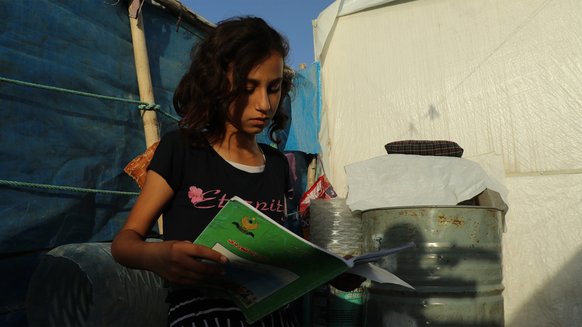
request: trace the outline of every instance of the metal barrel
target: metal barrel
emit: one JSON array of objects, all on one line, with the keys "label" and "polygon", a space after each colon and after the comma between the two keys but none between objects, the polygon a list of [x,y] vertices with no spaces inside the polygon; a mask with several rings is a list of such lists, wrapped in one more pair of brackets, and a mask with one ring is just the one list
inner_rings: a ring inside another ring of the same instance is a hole
[{"label": "metal barrel", "polygon": [[409,207],[374,209],[362,212],[363,240],[363,252],[393,247],[412,240],[416,247],[382,259],[377,264],[392,272],[415,287],[414,291],[396,285],[372,283],[367,286],[365,291],[364,318],[365,326],[504,326],[502,271],[502,211],[494,208],[474,206],[432,206],[428,207]]}]

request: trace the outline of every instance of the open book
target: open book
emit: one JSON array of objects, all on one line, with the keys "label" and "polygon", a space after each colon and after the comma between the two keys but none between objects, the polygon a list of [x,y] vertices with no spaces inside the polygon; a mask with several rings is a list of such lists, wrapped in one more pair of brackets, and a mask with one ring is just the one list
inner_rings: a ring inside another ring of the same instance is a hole
[{"label": "open book", "polygon": [[380,258],[414,246],[413,242],[393,249],[387,249],[351,258],[347,260],[299,237],[245,202],[241,198],[233,196],[193,243],[207,246],[221,253],[229,259],[229,263],[225,266],[226,274],[207,286],[229,297],[240,307],[248,322],[253,323],[286,304],[294,300],[345,272],[354,273],[378,282],[387,282],[411,287],[389,272],[369,263]]}]

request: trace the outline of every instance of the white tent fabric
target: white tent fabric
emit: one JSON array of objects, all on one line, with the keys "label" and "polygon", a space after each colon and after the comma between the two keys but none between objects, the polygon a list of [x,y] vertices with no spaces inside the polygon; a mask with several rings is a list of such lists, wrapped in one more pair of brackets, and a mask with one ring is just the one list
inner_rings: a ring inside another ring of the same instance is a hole
[{"label": "white tent fabric", "polygon": [[[502,159],[505,184],[509,191],[509,210],[504,238],[504,295],[507,326],[571,326],[582,324],[582,251],[582,115],[582,0],[423,0],[388,2],[341,17],[339,0],[323,11],[314,23],[315,43],[321,45],[320,53],[323,106],[320,139],[325,173],[340,196],[345,196],[348,191],[344,166],[384,154],[384,146],[387,142],[410,139],[451,140],[464,147],[466,159],[495,153]],[[331,26],[327,38],[318,33],[324,26]]]},{"label": "white tent fabric", "polygon": [[395,1],[396,0],[337,0],[323,11],[316,20],[317,23],[313,25],[314,35],[315,58],[319,58],[324,50],[325,45],[338,17],[347,15]]}]

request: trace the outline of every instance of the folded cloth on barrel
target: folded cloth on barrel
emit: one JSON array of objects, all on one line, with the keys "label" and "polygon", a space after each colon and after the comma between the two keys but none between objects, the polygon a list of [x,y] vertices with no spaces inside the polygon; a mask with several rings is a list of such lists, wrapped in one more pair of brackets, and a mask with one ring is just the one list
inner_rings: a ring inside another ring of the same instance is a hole
[{"label": "folded cloth on barrel", "polygon": [[358,210],[362,211],[376,208],[409,206],[456,205],[461,202],[472,198],[487,189],[498,192],[506,204],[507,189],[502,183],[491,176],[476,162],[467,159],[438,156],[426,156],[395,154],[381,156],[350,164],[345,167],[349,190],[346,202],[352,212]]},{"label": "folded cloth on barrel", "polygon": [[416,155],[439,156],[462,157],[464,150],[455,142],[444,140],[404,140],[387,143],[385,147],[388,154],[405,154]]}]

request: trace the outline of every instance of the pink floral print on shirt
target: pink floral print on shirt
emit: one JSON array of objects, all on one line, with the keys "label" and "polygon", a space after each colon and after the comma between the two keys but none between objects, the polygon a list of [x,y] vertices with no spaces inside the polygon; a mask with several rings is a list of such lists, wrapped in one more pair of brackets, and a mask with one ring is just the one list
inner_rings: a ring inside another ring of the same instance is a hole
[{"label": "pink floral print on shirt", "polygon": [[203,190],[194,186],[189,187],[188,196],[193,204],[195,204],[204,201],[204,197]]}]

